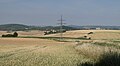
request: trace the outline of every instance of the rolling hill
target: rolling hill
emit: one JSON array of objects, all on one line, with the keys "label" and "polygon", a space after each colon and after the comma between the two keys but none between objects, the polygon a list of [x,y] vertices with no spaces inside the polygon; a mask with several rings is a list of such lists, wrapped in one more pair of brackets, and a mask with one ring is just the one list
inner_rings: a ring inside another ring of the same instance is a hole
[{"label": "rolling hill", "polygon": [[25,29],[30,27],[29,26],[20,24],[3,24],[5,25],[0,25],[0,30],[5,31],[11,31],[9,30],[14,31],[25,30]]},{"label": "rolling hill", "polygon": [[[20,24],[3,24],[5,25],[0,25],[0,30],[3,31],[19,31],[32,30],[43,30],[41,31],[48,30],[52,30],[50,29],[55,30],[59,30],[60,28],[60,26],[43,26],[45,27],[37,26],[31,26]],[[77,28],[72,27],[68,26],[63,26],[63,29],[68,30],[76,30]]]},{"label": "rolling hill", "polygon": [[[60,28],[60,26],[42,26],[44,27],[38,26],[32,26],[20,24],[2,24],[4,25],[0,25],[0,30],[3,31],[19,31],[32,30],[41,30],[43,31],[48,30],[52,30],[50,29],[55,30],[59,30]],[[63,26],[63,29],[68,30],[66,31],[73,30],[87,30],[85,29],[89,30],[88,29],[92,30],[96,30],[96,28],[104,29],[109,30],[120,30],[120,26],[78,26],[74,25],[70,25],[68,26]]]}]

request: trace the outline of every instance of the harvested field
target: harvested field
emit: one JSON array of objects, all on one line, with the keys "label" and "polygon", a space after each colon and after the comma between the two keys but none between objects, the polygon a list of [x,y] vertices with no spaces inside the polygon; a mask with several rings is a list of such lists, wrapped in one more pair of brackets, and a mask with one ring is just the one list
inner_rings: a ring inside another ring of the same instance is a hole
[{"label": "harvested field", "polygon": [[[105,63],[108,66],[111,66],[105,61],[107,60],[111,60],[107,62],[116,65],[114,66],[119,66],[120,58],[120,34],[119,36],[120,31],[106,30],[78,30],[76,31],[69,31],[65,33],[64,34],[65,37],[72,37],[72,38],[71,41],[73,42],[63,42],[53,41],[58,38],[54,38],[54,40],[48,40],[48,38],[44,39],[38,37],[42,37],[38,33],[40,32],[35,31],[35,35],[34,33],[33,35],[34,31],[28,32],[19,32],[21,37],[22,36],[27,37],[25,38],[4,38],[0,37],[0,66],[91,66],[93,65],[98,66],[98,64],[101,66],[106,66]],[[92,33],[94,34],[88,35],[92,37],[92,40],[79,40],[79,42],[73,41],[72,40],[74,40],[74,38],[78,38],[85,35],[90,32],[94,32]],[[59,36],[59,34],[52,34],[52,35],[43,36],[46,37],[57,37],[57,35]],[[33,36],[30,38],[26,36],[28,36]],[[5,32],[1,32],[0,34],[2,34]],[[67,41],[70,38],[66,38]],[[115,62],[110,62],[113,61]],[[42,36],[42,33],[41,34]],[[106,40],[103,40],[104,39]]]},{"label": "harvested field", "polygon": [[[43,31],[33,30],[31,31],[18,31],[19,36],[44,36],[44,32]],[[6,34],[10,34],[14,32],[7,33],[9,32],[6,31],[0,31],[0,35]]]},{"label": "harvested field", "polygon": [[[68,31],[64,33],[63,34],[64,37],[67,37],[78,38],[86,36],[91,37],[93,39],[99,39],[97,40],[102,39],[120,39],[120,30],[75,30],[73,31]],[[60,34],[58,33],[56,34],[44,35],[44,31],[40,31],[34,30],[32,31],[27,31],[29,32],[22,31],[18,31],[19,36],[28,36],[41,37],[60,37]],[[5,34],[9,34],[5,31],[0,31],[0,35]],[[88,35],[89,32],[93,32],[93,34],[90,34]]]},{"label": "harvested field", "polygon": [[[71,43],[58,42],[49,40],[41,39],[37,39],[21,38],[1,38],[0,41],[0,66],[17,66],[15,65],[20,66],[57,66],[55,65],[60,66],[63,64],[66,66],[74,66],[78,63],[76,62],[81,60],[77,58],[83,58],[82,56],[78,55],[76,51],[73,47],[73,44]],[[73,62],[75,63],[72,63]]]},{"label": "harvested field", "polygon": [[[120,30],[76,30],[74,31],[68,31],[65,33],[63,33],[63,36],[66,37],[72,37],[77,38],[85,36],[91,37],[93,39],[120,39]],[[61,35],[59,34],[51,34],[53,35],[48,35],[49,37],[54,36],[54,37],[58,37]],[[93,32],[93,34],[88,35],[89,32]]]}]

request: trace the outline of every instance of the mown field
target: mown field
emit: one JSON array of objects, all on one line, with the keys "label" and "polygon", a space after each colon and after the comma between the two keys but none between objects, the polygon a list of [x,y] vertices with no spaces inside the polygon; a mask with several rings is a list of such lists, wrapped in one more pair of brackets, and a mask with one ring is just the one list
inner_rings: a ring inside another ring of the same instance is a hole
[{"label": "mown field", "polygon": [[[26,32],[18,32],[20,37],[16,38],[0,38],[0,66],[120,66],[120,31],[118,30],[79,30],[75,31],[69,31],[63,34],[64,37],[69,37],[61,39],[63,40],[62,42],[54,40],[58,39],[60,38],[54,38],[54,39],[51,37],[59,37],[59,34],[55,34],[44,36],[43,33],[43,32],[36,31]],[[90,37],[92,38],[91,40],[79,39],[81,37],[85,36],[85,35]],[[89,35],[86,33],[90,33],[88,32],[93,32],[93,34]],[[0,34],[3,34],[7,32],[1,31]],[[43,36],[47,38],[40,38],[43,37]]]}]

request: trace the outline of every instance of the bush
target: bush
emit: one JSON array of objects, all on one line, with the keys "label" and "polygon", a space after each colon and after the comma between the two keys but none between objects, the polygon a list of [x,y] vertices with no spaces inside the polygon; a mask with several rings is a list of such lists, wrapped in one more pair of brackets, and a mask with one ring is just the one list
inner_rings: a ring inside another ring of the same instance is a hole
[{"label": "bush", "polygon": [[2,37],[18,37],[18,33],[16,32],[15,32],[12,34],[2,35]]},{"label": "bush", "polygon": [[89,32],[88,35],[91,34],[93,34],[93,32]]},{"label": "bush", "polygon": [[82,64],[78,65],[79,66],[120,66],[120,54],[116,52],[111,52],[103,54],[98,62],[94,63],[86,62]]},{"label": "bush", "polygon": [[13,37],[18,37],[18,33],[16,32],[14,32]]},{"label": "bush", "polygon": [[109,52],[111,53],[107,53],[103,55],[99,62],[94,65],[96,66],[120,66],[120,54],[119,54],[116,52]]}]

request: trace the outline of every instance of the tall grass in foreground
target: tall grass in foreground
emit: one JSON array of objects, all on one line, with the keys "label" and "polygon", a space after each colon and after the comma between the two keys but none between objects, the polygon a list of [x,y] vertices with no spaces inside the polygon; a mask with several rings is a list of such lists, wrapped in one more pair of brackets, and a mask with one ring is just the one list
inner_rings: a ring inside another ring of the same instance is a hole
[{"label": "tall grass in foreground", "polygon": [[81,63],[89,61],[89,59],[85,58],[81,55],[78,54],[74,48],[73,45],[63,44],[58,44],[54,45],[46,45],[46,48],[43,44],[43,46],[41,45],[29,46],[22,48],[24,47],[16,48],[14,50],[3,52],[0,51],[0,66],[77,66],[79,62]]},{"label": "tall grass in foreground", "polygon": [[96,44],[97,45],[90,43],[86,43],[88,44],[83,44],[79,45],[75,48],[79,53],[80,54],[85,56],[86,57],[91,59],[91,61],[89,62],[80,63],[78,66],[120,66],[120,53],[119,49],[114,46],[106,46],[108,45],[104,46],[100,45]]},{"label": "tall grass in foreground", "polygon": [[[100,43],[98,44],[90,42],[76,42],[81,44],[75,44],[75,41],[74,43],[68,42],[61,42],[59,43],[55,41],[56,42],[46,42],[49,40],[39,40],[33,44],[30,44],[33,39],[31,41],[30,39],[28,43],[17,42],[9,43],[4,44],[4,42],[0,44],[0,62],[0,66],[120,66],[119,64],[120,60],[120,50],[115,45],[117,44],[112,45],[112,43],[104,45],[104,43]],[[120,46],[118,43],[117,46]],[[36,38],[35,40],[37,40]],[[9,51],[8,49],[9,47]]]},{"label": "tall grass in foreground", "polygon": [[116,52],[108,52],[104,54],[103,54],[99,60],[98,62],[94,63],[87,62],[79,65],[77,66],[120,66],[120,54]]}]

